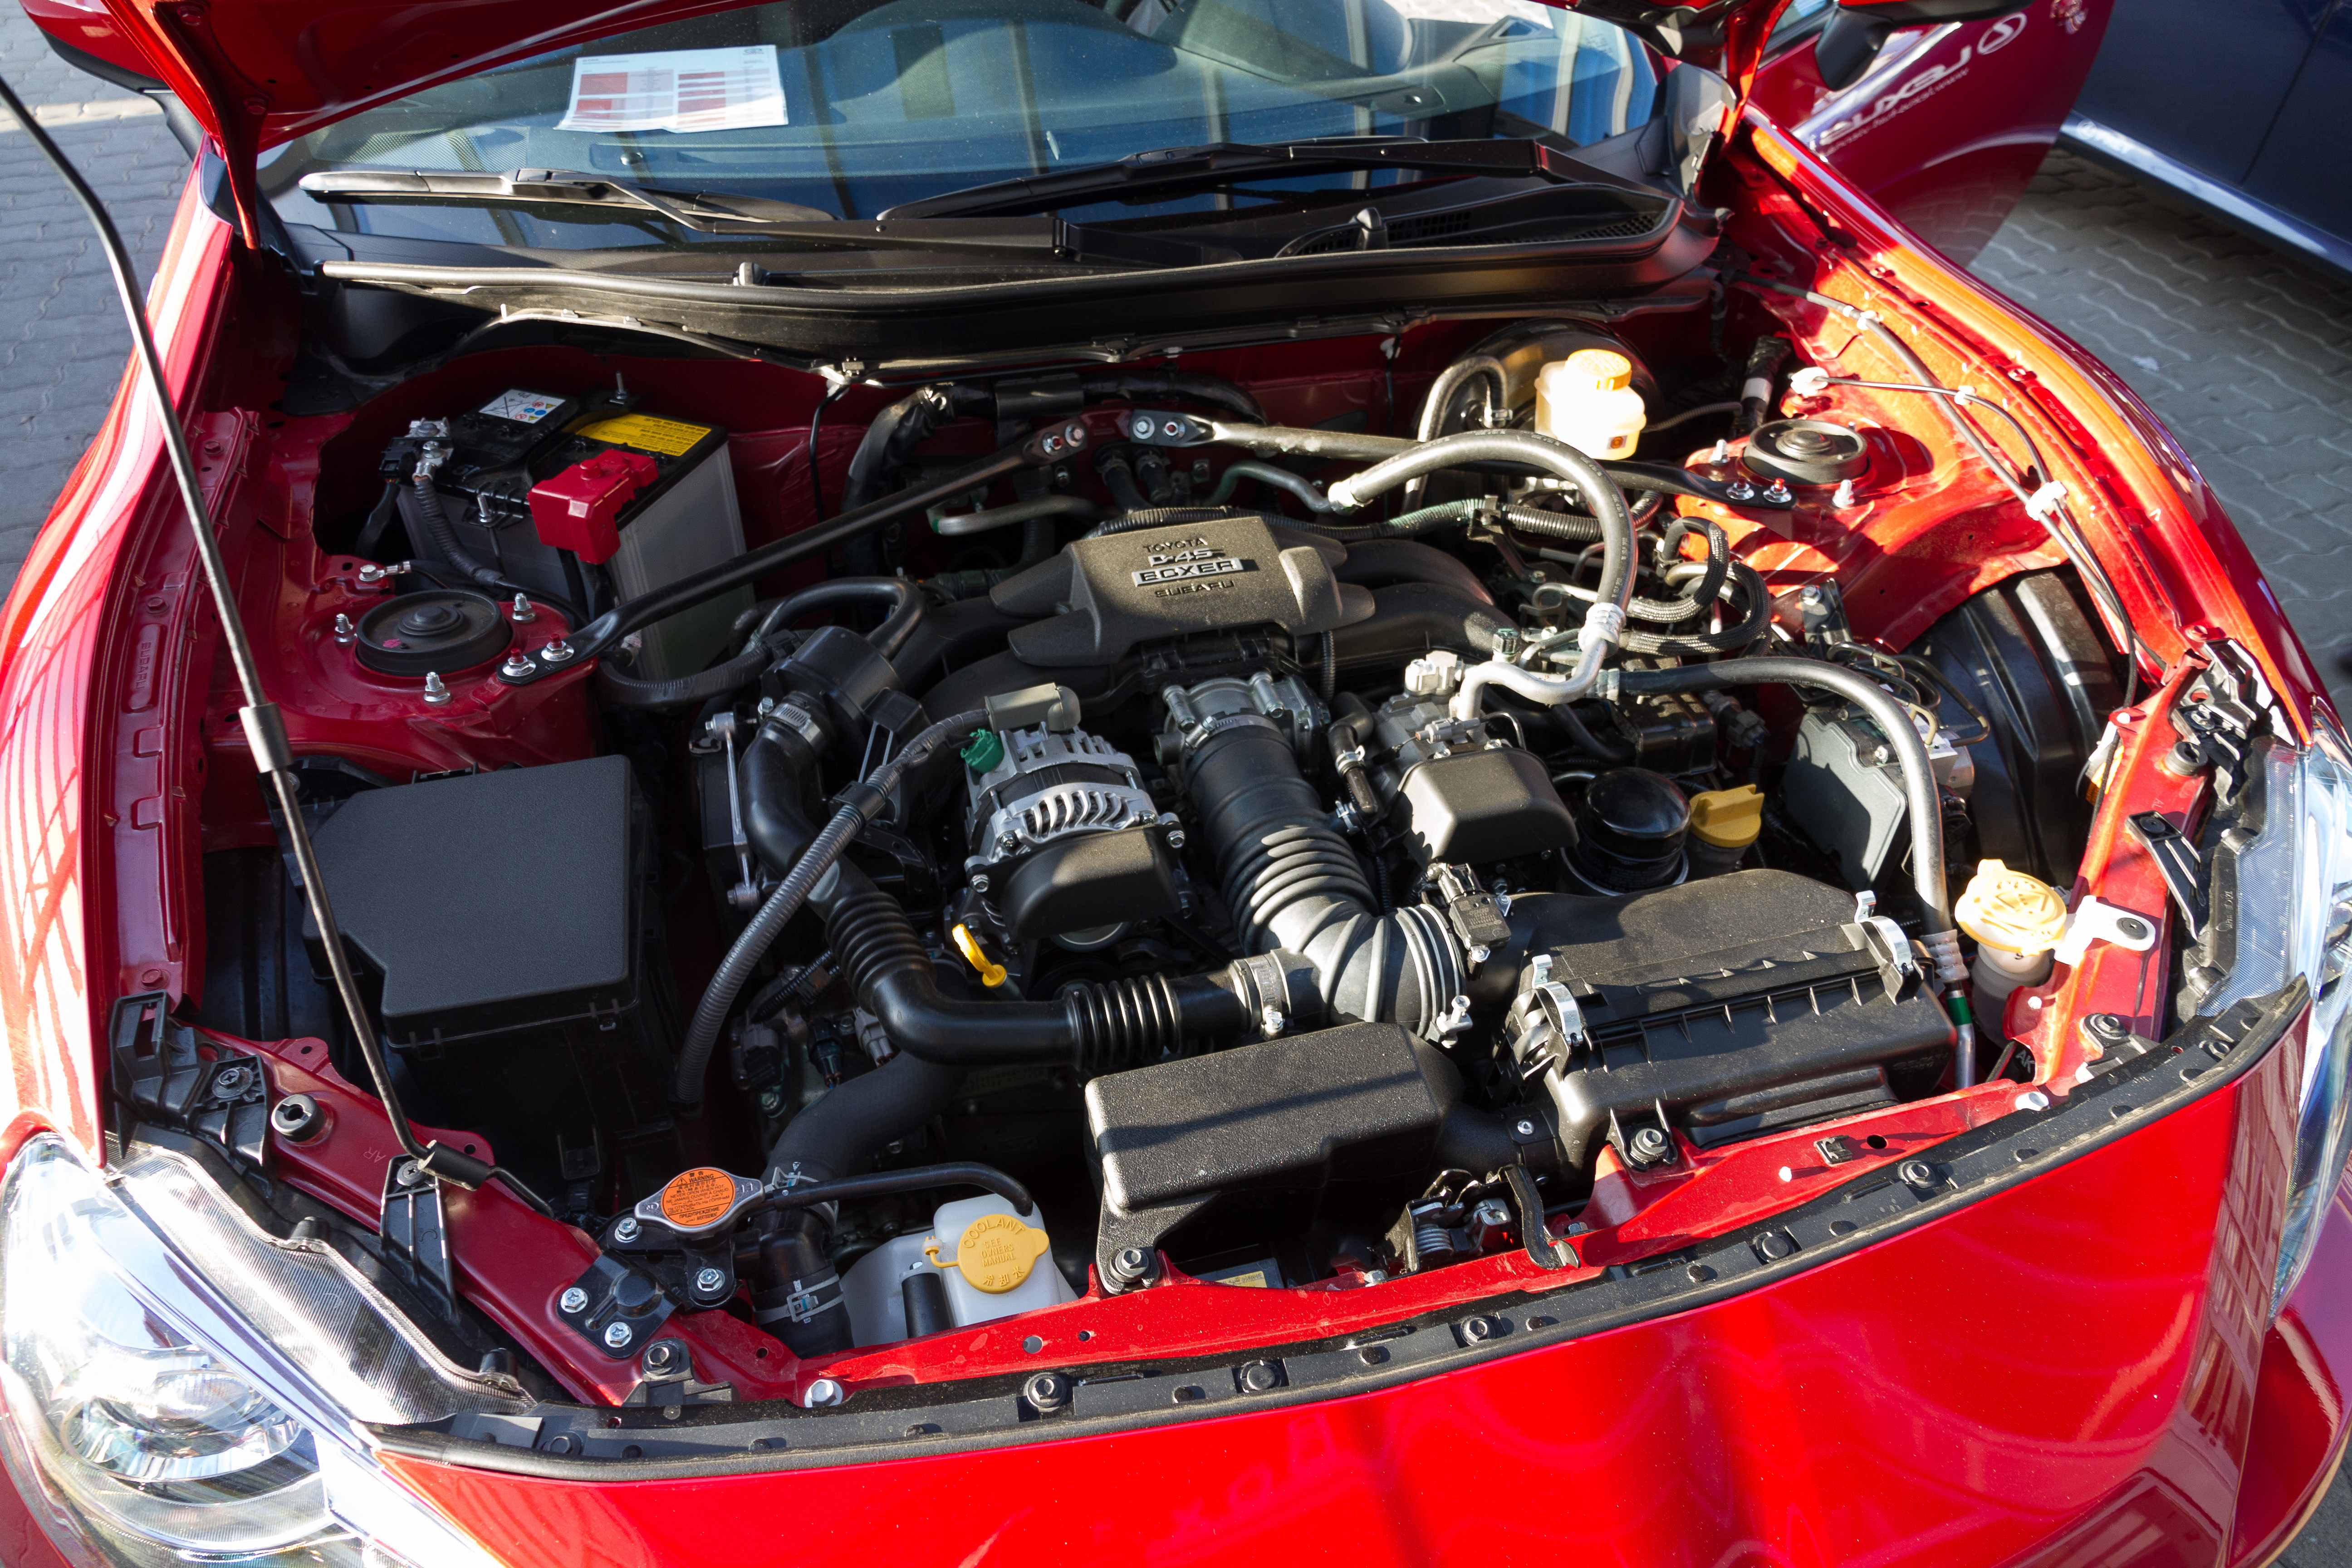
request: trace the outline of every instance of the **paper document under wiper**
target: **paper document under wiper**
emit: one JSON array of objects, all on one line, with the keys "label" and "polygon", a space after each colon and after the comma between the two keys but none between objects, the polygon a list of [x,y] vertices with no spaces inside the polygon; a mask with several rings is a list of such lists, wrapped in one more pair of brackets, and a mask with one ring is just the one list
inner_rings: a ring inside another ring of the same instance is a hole
[{"label": "paper document under wiper", "polygon": [[786,125],[789,120],[773,46],[583,56],[575,61],[569,106],[558,131],[691,132]]}]

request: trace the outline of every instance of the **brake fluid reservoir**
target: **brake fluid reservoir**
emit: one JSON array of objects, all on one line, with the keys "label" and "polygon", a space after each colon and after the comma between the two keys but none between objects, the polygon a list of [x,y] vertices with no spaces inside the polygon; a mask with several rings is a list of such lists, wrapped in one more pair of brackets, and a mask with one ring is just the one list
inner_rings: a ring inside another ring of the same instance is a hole
[{"label": "brake fluid reservoir", "polygon": [[1979,944],[1972,970],[1978,1018],[1991,1033],[2003,1033],[2001,1023],[2009,995],[2016,987],[2041,984],[2053,970],[2053,952],[2064,931],[2068,910],[2056,890],[2031,875],[2007,868],[2000,859],[1984,859],[1954,907],[1955,922]]},{"label": "brake fluid reservoir", "polygon": [[1544,366],[1537,379],[1536,428],[1596,458],[1620,458],[1631,457],[1646,422],[1646,409],[1640,394],[1631,387],[1633,367],[1626,355],[1606,349],[1584,349]]}]

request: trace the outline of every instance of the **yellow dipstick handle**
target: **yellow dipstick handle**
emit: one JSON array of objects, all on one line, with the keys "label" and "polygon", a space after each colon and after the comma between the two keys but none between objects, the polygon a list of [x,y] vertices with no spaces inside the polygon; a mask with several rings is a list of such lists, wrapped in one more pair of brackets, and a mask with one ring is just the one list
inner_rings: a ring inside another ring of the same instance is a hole
[{"label": "yellow dipstick handle", "polygon": [[984,986],[991,988],[1001,986],[1007,980],[1007,972],[1004,967],[990,960],[978,941],[964,924],[959,923],[951,930],[952,940],[958,950],[978,973]]}]

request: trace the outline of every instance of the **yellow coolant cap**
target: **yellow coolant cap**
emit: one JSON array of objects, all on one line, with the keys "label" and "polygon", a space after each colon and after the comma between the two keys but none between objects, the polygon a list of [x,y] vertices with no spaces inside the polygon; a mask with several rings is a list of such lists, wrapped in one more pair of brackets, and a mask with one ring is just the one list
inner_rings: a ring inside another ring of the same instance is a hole
[{"label": "yellow coolant cap", "polygon": [[1037,1260],[1051,1247],[1047,1232],[1025,1225],[1013,1214],[996,1213],[976,1218],[961,1232],[955,1258],[940,1259],[936,1242],[924,1251],[937,1268],[957,1268],[975,1290],[1000,1295],[1014,1289],[1026,1281]]},{"label": "yellow coolant cap", "polygon": [[1761,790],[1753,784],[1729,789],[1697,793],[1689,798],[1689,831],[1703,842],[1722,848],[1746,848],[1759,837],[1764,799]]},{"label": "yellow coolant cap", "polygon": [[1979,943],[2013,954],[2032,956],[2053,950],[2063,931],[2068,913],[2063,899],[2053,888],[2029,874],[2009,868],[2000,859],[1984,859],[1954,907],[1955,919],[1960,929]]},{"label": "yellow coolant cap", "polygon": [[1564,371],[1558,374],[1557,380],[1567,388],[1613,391],[1624,389],[1631,385],[1632,363],[1625,355],[1604,349],[1584,349],[1571,353],[1564,363]]}]

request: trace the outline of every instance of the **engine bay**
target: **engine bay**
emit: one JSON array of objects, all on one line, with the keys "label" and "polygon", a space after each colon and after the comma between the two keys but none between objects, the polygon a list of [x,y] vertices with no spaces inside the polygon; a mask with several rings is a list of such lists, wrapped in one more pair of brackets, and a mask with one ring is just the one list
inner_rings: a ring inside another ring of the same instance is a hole
[{"label": "engine bay", "polygon": [[[2109,721],[2136,681],[2097,581],[1961,446],[1937,398],[1818,368],[1844,323],[1788,289],[1595,318],[1475,321],[1097,369],[885,379],[551,343],[462,355],[344,410],[227,428],[257,644],[278,682],[309,823],[378,1038],[353,1039],[248,766],[201,770],[203,948],[184,1017],[218,1040],[315,1040],[362,1093],[378,1051],[404,1110],[587,1239],[551,1307],[584,1361],[625,1367],[697,1321],[845,1380],[933,1337],[1183,1283],[1281,1293],[1354,1291],[1509,1257],[1547,1269],[1656,1250],[1639,1216],[1752,1146],[1832,1165],[1900,1155],[1881,1121],[1995,1079],[2029,1086],[2056,1068],[2020,1022],[2066,923]],[[405,1247],[390,1267],[453,1303],[500,1263]],[[226,690],[193,694],[215,759],[242,747]],[[2040,948],[2014,935],[2039,890],[2060,904]]]}]

